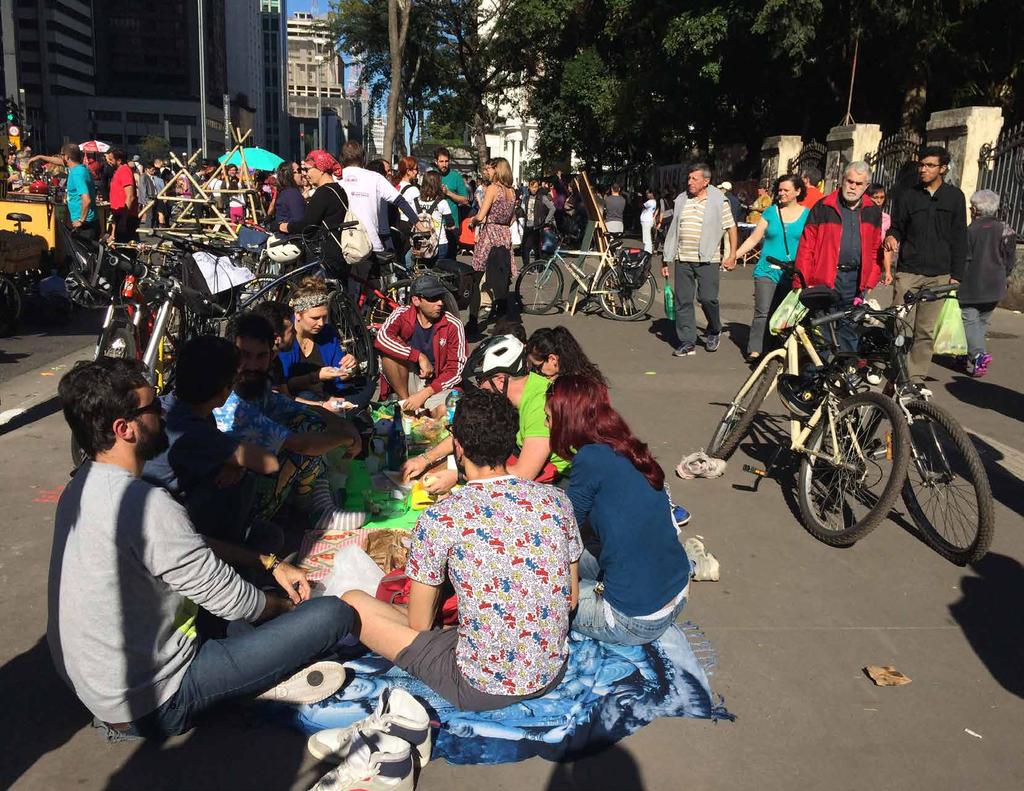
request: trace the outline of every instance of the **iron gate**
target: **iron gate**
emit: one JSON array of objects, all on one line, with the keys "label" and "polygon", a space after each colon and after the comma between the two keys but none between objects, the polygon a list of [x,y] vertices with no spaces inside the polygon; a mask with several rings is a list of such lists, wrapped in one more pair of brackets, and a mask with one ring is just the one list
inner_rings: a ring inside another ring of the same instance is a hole
[{"label": "iron gate", "polygon": [[990,189],[1000,195],[1000,207],[999,216],[1016,231],[1019,237],[1024,237],[1024,122],[1016,126],[1003,129],[995,145],[985,144],[980,151],[978,189]]},{"label": "iron gate", "polygon": [[920,135],[912,130],[902,130],[881,140],[876,151],[864,157],[872,172],[871,180],[884,186],[887,197],[886,210],[890,207],[894,193],[898,187],[911,186],[917,182],[917,163],[922,141]]},{"label": "iron gate", "polygon": [[827,153],[826,145],[813,140],[804,145],[797,156],[789,160],[787,173],[798,175],[805,167],[813,167],[824,177],[825,164]]}]

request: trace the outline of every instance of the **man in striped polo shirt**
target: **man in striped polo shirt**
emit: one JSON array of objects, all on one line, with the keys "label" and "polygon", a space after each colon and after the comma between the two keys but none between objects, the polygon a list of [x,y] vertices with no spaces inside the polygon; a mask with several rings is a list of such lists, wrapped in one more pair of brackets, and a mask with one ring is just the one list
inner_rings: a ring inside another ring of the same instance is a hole
[{"label": "man in striped polo shirt", "polygon": [[[675,301],[675,326],[679,345],[672,354],[677,357],[695,355],[696,331],[694,297],[699,301],[707,321],[705,347],[708,352],[715,352],[719,347],[721,328],[718,293],[719,289],[720,266],[731,271],[735,266],[735,251],[737,247],[737,228],[730,206],[723,192],[710,185],[711,171],[708,165],[699,162],[689,169],[686,192],[677,196],[674,206],[674,221],[669,227],[664,245],[662,275],[668,279],[670,264],[674,264]],[[723,260],[720,252],[723,234],[728,234],[730,252]]]}]

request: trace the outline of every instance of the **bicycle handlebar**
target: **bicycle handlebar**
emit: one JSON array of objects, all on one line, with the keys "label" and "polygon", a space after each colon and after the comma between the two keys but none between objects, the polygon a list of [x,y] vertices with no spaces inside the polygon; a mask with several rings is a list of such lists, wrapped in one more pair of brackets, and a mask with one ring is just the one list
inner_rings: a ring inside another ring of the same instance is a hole
[{"label": "bicycle handlebar", "polygon": [[926,302],[935,301],[941,297],[954,291],[959,287],[958,284],[949,283],[945,285],[930,287],[925,287],[913,292],[908,291],[904,297],[904,304],[909,306],[922,302]]},{"label": "bicycle handlebar", "polygon": [[157,288],[167,298],[172,299],[177,295],[194,304],[199,305],[201,309],[207,310],[220,317],[227,316],[226,310],[220,305],[210,301],[206,295],[199,291],[183,285],[176,278],[168,278],[152,277],[146,279],[146,285]]},{"label": "bicycle handlebar", "polygon": [[[813,328],[845,318],[850,318],[857,323],[863,321],[868,315],[879,316],[884,316],[897,313],[901,306],[895,305],[885,309],[875,310],[863,303],[813,319],[810,323]],[[910,307],[918,303],[936,301],[959,288],[957,284],[947,284],[940,286],[919,289],[913,292],[908,292],[905,296],[903,306]]]}]

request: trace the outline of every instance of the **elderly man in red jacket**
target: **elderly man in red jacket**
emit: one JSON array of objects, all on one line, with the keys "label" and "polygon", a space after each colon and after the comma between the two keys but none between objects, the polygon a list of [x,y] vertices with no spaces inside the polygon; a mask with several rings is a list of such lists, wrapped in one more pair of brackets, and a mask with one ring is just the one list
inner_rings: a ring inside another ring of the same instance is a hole
[{"label": "elderly man in red jacket", "polygon": [[442,407],[449,392],[460,383],[466,359],[466,339],[463,325],[459,318],[445,311],[443,297],[448,291],[434,275],[419,275],[410,286],[411,305],[397,308],[387,319],[378,333],[375,344],[381,355],[381,398],[393,391],[405,402],[404,411],[415,411],[421,408],[432,410]]},{"label": "elderly man in red jacket", "polygon": [[[835,289],[838,294],[836,309],[850,306],[881,280],[883,256],[881,224],[883,211],[865,194],[870,180],[870,168],[865,162],[852,162],[846,169],[840,188],[826,196],[811,208],[800,242],[796,258],[796,267],[805,280],[807,286],[824,285]],[[851,351],[857,348],[858,335],[856,326],[849,322],[837,322],[837,339],[841,349]],[[802,285],[797,277],[794,281],[794,288]]]}]

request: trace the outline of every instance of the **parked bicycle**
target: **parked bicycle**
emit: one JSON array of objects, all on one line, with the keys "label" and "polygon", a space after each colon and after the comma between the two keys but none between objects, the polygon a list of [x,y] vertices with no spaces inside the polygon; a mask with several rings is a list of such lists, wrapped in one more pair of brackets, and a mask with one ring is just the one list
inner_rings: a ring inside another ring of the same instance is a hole
[{"label": "parked bicycle", "polygon": [[945,298],[958,287],[951,284],[921,290],[907,295],[904,302],[882,310],[860,305],[841,312],[845,319],[861,325],[858,365],[863,365],[869,379],[881,377],[888,381],[887,389],[899,405],[910,430],[911,450],[906,480],[902,488],[902,499],[912,520],[926,542],[942,556],[959,565],[974,563],[986,554],[991,543],[995,525],[994,507],[990,484],[981,459],[967,433],[950,413],[930,399],[930,392],[916,386],[910,378],[907,362],[914,330],[907,317],[918,303]]},{"label": "parked bicycle", "polygon": [[[790,442],[778,447],[763,470],[746,464],[744,469],[762,478],[773,475],[784,450],[800,458],[797,497],[803,526],[816,538],[832,546],[850,546],[873,530],[890,511],[905,481],[911,442],[907,421],[897,403],[879,393],[866,391],[861,375],[850,370],[849,357],[839,352],[834,325],[845,313],[806,320],[785,331],[784,346],[765,355],[729,404],[709,443],[708,454],[726,460],[746,435],[766,396],[776,388],[790,415]],[[834,304],[835,291],[818,287],[804,290],[800,301],[813,313],[822,313]],[[825,361],[814,341],[831,347]],[[826,327],[827,336],[815,329]]]},{"label": "parked bicycle", "polygon": [[[565,305],[568,312],[573,315],[580,305],[592,299],[596,300],[602,315],[615,320],[632,321],[644,318],[654,302],[657,286],[651,271],[651,255],[642,249],[622,247],[621,239],[613,238],[605,251],[564,250],[561,242],[549,258],[532,262],[520,272],[514,288],[525,313],[545,314],[561,302],[565,279],[563,269],[568,272],[573,281]],[[589,272],[584,265],[588,257],[596,257],[598,261],[595,271]]]}]

